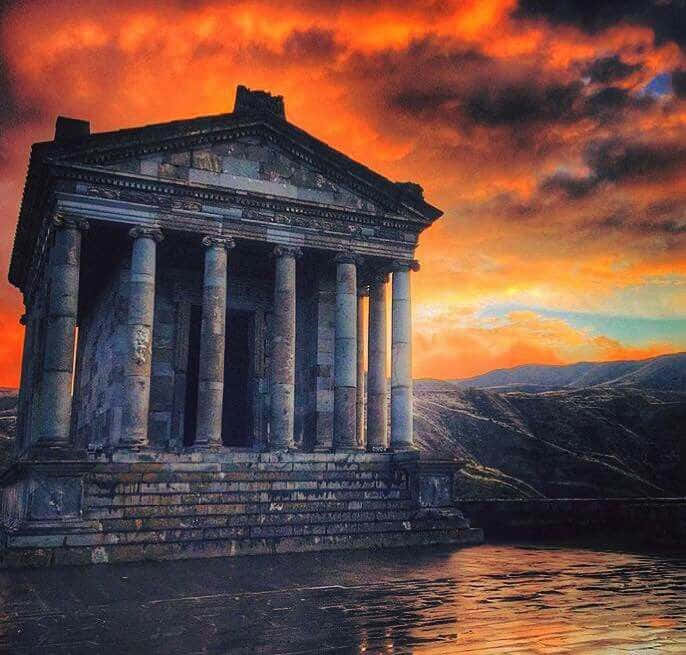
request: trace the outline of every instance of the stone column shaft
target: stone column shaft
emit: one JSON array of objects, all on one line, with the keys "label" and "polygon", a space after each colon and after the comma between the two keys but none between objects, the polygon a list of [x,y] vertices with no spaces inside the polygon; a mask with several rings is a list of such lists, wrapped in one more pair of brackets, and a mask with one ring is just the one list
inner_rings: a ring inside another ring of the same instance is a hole
[{"label": "stone column shaft", "polygon": [[39,443],[48,446],[69,446],[70,440],[74,351],[78,304],[81,239],[81,231],[87,229],[87,222],[68,218],[56,217],[54,221],[55,231],[53,244],[50,253],[50,282],[41,393],[41,415]]},{"label": "stone column shaft", "polygon": [[272,334],[271,379],[270,439],[272,449],[287,449],[294,447],[295,357],[296,300],[296,257],[300,255],[299,249],[283,246],[277,246],[274,251],[275,263],[274,304]]},{"label": "stone column shaft", "polygon": [[120,447],[140,448],[148,446],[148,421],[154,313],[156,264],[156,255],[157,243],[162,240],[162,232],[157,228],[133,227],[129,233],[133,240],[129,286],[129,307],[127,323],[127,351],[124,366],[124,403]]},{"label": "stone column shaft", "polygon": [[195,446],[216,448],[222,446],[222,421],[226,328],[227,286],[227,251],[235,246],[232,239],[207,236],[201,241],[205,247],[202,310],[201,336],[199,362],[197,417]]},{"label": "stone column shaft", "polygon": [[393,268],[392,291],[392,344],[391,403],[391,447],[395,450],[413,449],[413,434],[412,365],[411,338],[412,334],[410,276],[410,270],[417,270],[416,262],[397,262]]},{"label": "stone column shaft", "polygon": [[357,390],[357,268],[355,256],[341,255],[336,258],[337,269],[336,286],[336,304],[334,358],[334,449],[357,449],[357,423],[356,418]]},{"label": "stone column shaft", "polygon": [[375,277],[370,286],[369,315],[368,333],[369,337],[367,413],[367,449],[372,450],[384,450],[388,448],[387,421],[388,423],[387,396],[387,370],[386,301],[387,275],[383,274]]},{"label": "stone column shaft", "polygon": [[357,308],[357,378],[356,401],[356,424],[357,446],[362,449],[366,447],[365,420],[365,345],[366,337],[364,327],[364,298],[370,294],[365,286],[358,289]]}]

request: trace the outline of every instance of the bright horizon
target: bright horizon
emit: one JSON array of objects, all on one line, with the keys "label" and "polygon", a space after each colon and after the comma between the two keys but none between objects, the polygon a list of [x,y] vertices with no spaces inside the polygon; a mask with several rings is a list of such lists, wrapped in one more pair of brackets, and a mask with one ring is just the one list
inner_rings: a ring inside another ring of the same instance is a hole
[{"label": "bright horizon", "polygon": [[457,379],[524,364],[550,364],[637,359],[686,350],[686,39],[664,3],[618,13],[550,6],[530,0],[486,0],[470,2],[338,2],[303,0],[279,7],[259,1],[176,3],[79,1],[25,2],[0,11],[0,259],[4,272],[0,288],[0,387],[17,387],[23,331],[17,320],[23,312],[20,294],[5,281],[31,143],[51,139],[57,114],[90,120],[94,132],[231,111],[237,83],[283,95],[289,121],[392,180],[417,182],[424,187],[425,198],[446,214],[421,236],[417,254],[422,270],[413,275],[414,378]]}]

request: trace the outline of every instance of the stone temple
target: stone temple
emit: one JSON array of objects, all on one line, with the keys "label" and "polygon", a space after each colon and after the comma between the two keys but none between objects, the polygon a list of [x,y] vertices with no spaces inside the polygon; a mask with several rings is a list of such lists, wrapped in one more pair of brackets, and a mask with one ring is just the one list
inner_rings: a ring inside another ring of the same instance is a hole
[{"label": "stone temple", "polygon": [[419,269],[413,255],[420,233],[442,214],[425,200],[418,184],[393,182],[338,152],[286,120],[283,97],[238,86],[234,112],[92,135],[87,121],[58,117],[53,141],[33,145],[8,277],[23,293],[25,333],[15,456],[1,480],[0,564],[5,566],[83,563],[439,543],[475,543],[482,537],[454,508],[454,462],[422,460],[413,444],[411,356],[411,275]]}]

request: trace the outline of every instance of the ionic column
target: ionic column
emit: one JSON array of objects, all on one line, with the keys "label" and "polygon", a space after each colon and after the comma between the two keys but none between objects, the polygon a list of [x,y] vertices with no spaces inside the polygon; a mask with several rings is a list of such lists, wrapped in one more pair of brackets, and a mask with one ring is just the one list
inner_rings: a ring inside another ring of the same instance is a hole
[{"label": "ionic column", "polygon": [[299,249],[286,246],[276,246],[274,250],[275,264],[274,303],[272,334],[271,369],[270,446],[278,450],[292,448],[294,444],[294,412],[295,366],[296,268],[296,258],[301,254]]},{"label": "ionic column", "polygon": [[341,254],[336,257],[337,272],[336,279],[336,308],[334,354],[334,449],[354,449],[358,448],[356,435],[357,423],[356,419],[357,387],[357,258],[351,254]]},{"label": "ionic column", "polygon": [[148,419],[154,312],[156,262],[156,247],[163,237],[161,229],[138,226],[129,230],[129,235],[133,240],[129,286],[129,307],[127,323],[127,350],[124,365],[124,402],[122,422],[122,435],[119,446],[129,448],[139,448],[146,447],[148,443]]},{"label": "ionic column", "polygon": [[414,260],[394,262],[392,282],[392,336],[391,407],[391,447],[395,450],[413,449],[412,384],[412,365],[411,338],[412,334],[410,279],[410,270],[418,270],[418,263]]},{"label": "ionic column", "polygon": [[67,447],[70,443],[73,369],[78,303],[80,258],[82,231],[88,229],[88,223],[81,220],[58,216],[53,219],[54,241],[50,252],[49,293],[41,394],[41,417],[39,443],[44,446]]},{"label": "ionic column", "polygon": [[205,248],[200,351],[196,434],[194,446],[202,448],[222,446],[222,419],[226,326],[227,282],[227,252],[235,245],[233,239],[228,238],[205,236],[201,242]]},{"label": "ionic column", "polygon": [[364,298],[369,296],[369,291],[368,287],[364,286],[358,288],[357,299],[357,376],[356,399],[356,414],[357,420],[356,425],[357,447],[365,449],[365,370],[365,346],[364,315]]},{"label": "ionic column", "polygon": [[367,381],[368,385],[367,404],[367,449],[372,450],[384,450],[388,448],[387,421],[388,417],[387,402],[387,370],[386,359],[387,355],[386,318],[386,292],[388,275],[384,272],[375,275],[370,285],[368,331],[368,370]]}]

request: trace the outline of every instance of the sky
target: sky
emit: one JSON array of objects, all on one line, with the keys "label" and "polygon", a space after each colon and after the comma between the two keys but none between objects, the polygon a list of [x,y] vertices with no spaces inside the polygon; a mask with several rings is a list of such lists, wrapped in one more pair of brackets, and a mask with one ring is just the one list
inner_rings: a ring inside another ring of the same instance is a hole
[{"label": "sky", "polygon": [[[420,182],[428,200],[446,214],[421,236],[417,256],[423,268],[413,276],[414,376],[457,378],[520,364],[643,358],[686,349],[686,0],[465,0],[243,1],[69,0],[7,3],[0,0],[0,265],[6,273],[31,143],[51,139],[57,114],[90,120],[93,132],[231,111],[237,83],[284,95],[288,120],[393,180]],[[20,293],[0,280],[0,386],[17,386],[23,330],[17,320],[23,310]]]}]

